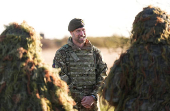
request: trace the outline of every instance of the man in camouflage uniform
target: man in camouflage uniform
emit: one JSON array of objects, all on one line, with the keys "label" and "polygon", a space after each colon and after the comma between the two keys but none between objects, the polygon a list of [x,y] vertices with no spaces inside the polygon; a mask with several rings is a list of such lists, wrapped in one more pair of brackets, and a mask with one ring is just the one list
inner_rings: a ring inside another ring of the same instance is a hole
[{"label": "man in camouflage uniform", "polygon": [[148,6],[143,9],[136,17],[134,21],[133,26],[131,40],[132,44],[130,48],[125,53],[121,54],[120,58],[115,62],[105,81],[100,90],[99,95],[109,102],[110,105],[115,107],[116,111],[170,111],[170,18],[168,14],[157,7]]},{"label": "man in camouflage uniform", "polygon": [[80,111],[96,111],[98,110],[97,105],[97,91],[100,84],[103,79],[104,76],[106,76],[107,65],[103,62],[101,54],[99,50],[91,44],[89,40],[86,39],[86,32],[84,26],[83,20],[81,19],[76,18],[71,20],[68,27],[68,31],[70,31],[71,36],[68,40],[68,43],[62,47],[56,52],[53,63],[53,67],[56,68],[61,68],[61,71],[60,76],[62,80],[66,81],[69,86],[71,94],[73,98],[76,102],[78,104],[74,107]]}]

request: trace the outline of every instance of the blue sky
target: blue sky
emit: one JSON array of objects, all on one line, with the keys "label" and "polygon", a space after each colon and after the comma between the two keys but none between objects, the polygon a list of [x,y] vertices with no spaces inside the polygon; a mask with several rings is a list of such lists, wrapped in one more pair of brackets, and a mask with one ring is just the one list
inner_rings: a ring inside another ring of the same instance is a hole
[{"label": "blue sky", "polygon": [[130,33],[132,25],[136,15],[145,7],[149,5],[157,6],[169,13],[170,13],[170,0],[0,0],[0,12],[1,16],[0,21],[0,34],[4,29],[4,25],[7,25],[12,22],[16,22],[20,23],[24,20],[31,26],[35,29],[37,33],[43,32],[46,38],[53,39],[55,38],[60,39],[66,36],[70,35],[67,29],[69,21],[74,18],[80,18],[84,19],[86,30],[87,36],[112,36],[113,34],[122,35],[128,37]]}]

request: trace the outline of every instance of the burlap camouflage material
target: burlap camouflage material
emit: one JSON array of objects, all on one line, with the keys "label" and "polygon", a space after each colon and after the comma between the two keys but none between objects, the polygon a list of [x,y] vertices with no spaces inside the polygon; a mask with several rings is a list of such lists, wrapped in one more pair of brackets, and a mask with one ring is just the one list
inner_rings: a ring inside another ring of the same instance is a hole
[{"label": "burlap camouflage material", "polygon": [[68,87],[66,83],[60,79],[58,74],[59,70],[52,69],[50,66],[43,63],[41,57],[41,47],[40,36],[36,33],[34,29],[25,22],[20,25],[17,23],[11,23],[8,27],[7,25],[5,29],[0,36],[0,111],[73,111],[73,106],[75,103],[73,99],[68,95]]},{"label": "burlap camouflage material", "polygon": [[115,107],[115,111],[166,111],[170,110],[170,28],[169,26],[170,22],[170,18],[168,14],[157,7],[148,6],[143,9],[135,18],[133,25],[131,40],[132,42],[131,46],[126,52],[121,54],[120,59],[116,60],[108,76],[105,80],[105,84],[103,84],[101,89],[99,93],[101,98],[102,97],[108,101],[110,105]]},{"label": "burlap camouflage material", "polygon": [[91,44],[89,40],[86,40],[85,46],[81,49],[74,45],[72,41],[72,40],[71,36],[68,40],[68,44],[65,45],[56,52],[53,63],[53,67],[57,68],[61,68],[61,71],[60,76],[62,80],[66,81],[69,86],[71,94],[73,98],[76,102],[78,104],[74,107],[79,108],[80,111],[97,111],[97,107],[95,103],[93,107],[93,109],[87,109],[82,106],[80,102],[81,102],[81,99],[85,96],[95,95],[97,98],[97,92],[98,88],[100,85],[101,81],[103,81],[103,77],[106,76],[107,65],[103,62],[101,54],[99,50]]}]

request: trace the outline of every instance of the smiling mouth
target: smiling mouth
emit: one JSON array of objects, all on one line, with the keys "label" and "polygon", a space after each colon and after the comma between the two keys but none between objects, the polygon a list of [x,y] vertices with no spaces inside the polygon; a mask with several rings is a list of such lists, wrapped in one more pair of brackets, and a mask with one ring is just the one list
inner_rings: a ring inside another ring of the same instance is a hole
[{"label": "smiling mouth", "polygon": [[85,39],[85,37],[79,37],[79,39]]}]

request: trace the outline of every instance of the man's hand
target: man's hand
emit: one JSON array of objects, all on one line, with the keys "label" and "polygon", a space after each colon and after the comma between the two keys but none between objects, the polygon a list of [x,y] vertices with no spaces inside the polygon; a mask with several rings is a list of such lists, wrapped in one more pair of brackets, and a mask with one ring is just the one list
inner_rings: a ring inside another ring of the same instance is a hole
[{"label": "man's hand", "polygon": [[86,96],[81,100],[81,104],[86,108],[90,108],[93,104],[95,100],[94,99],[92,96]]}]

